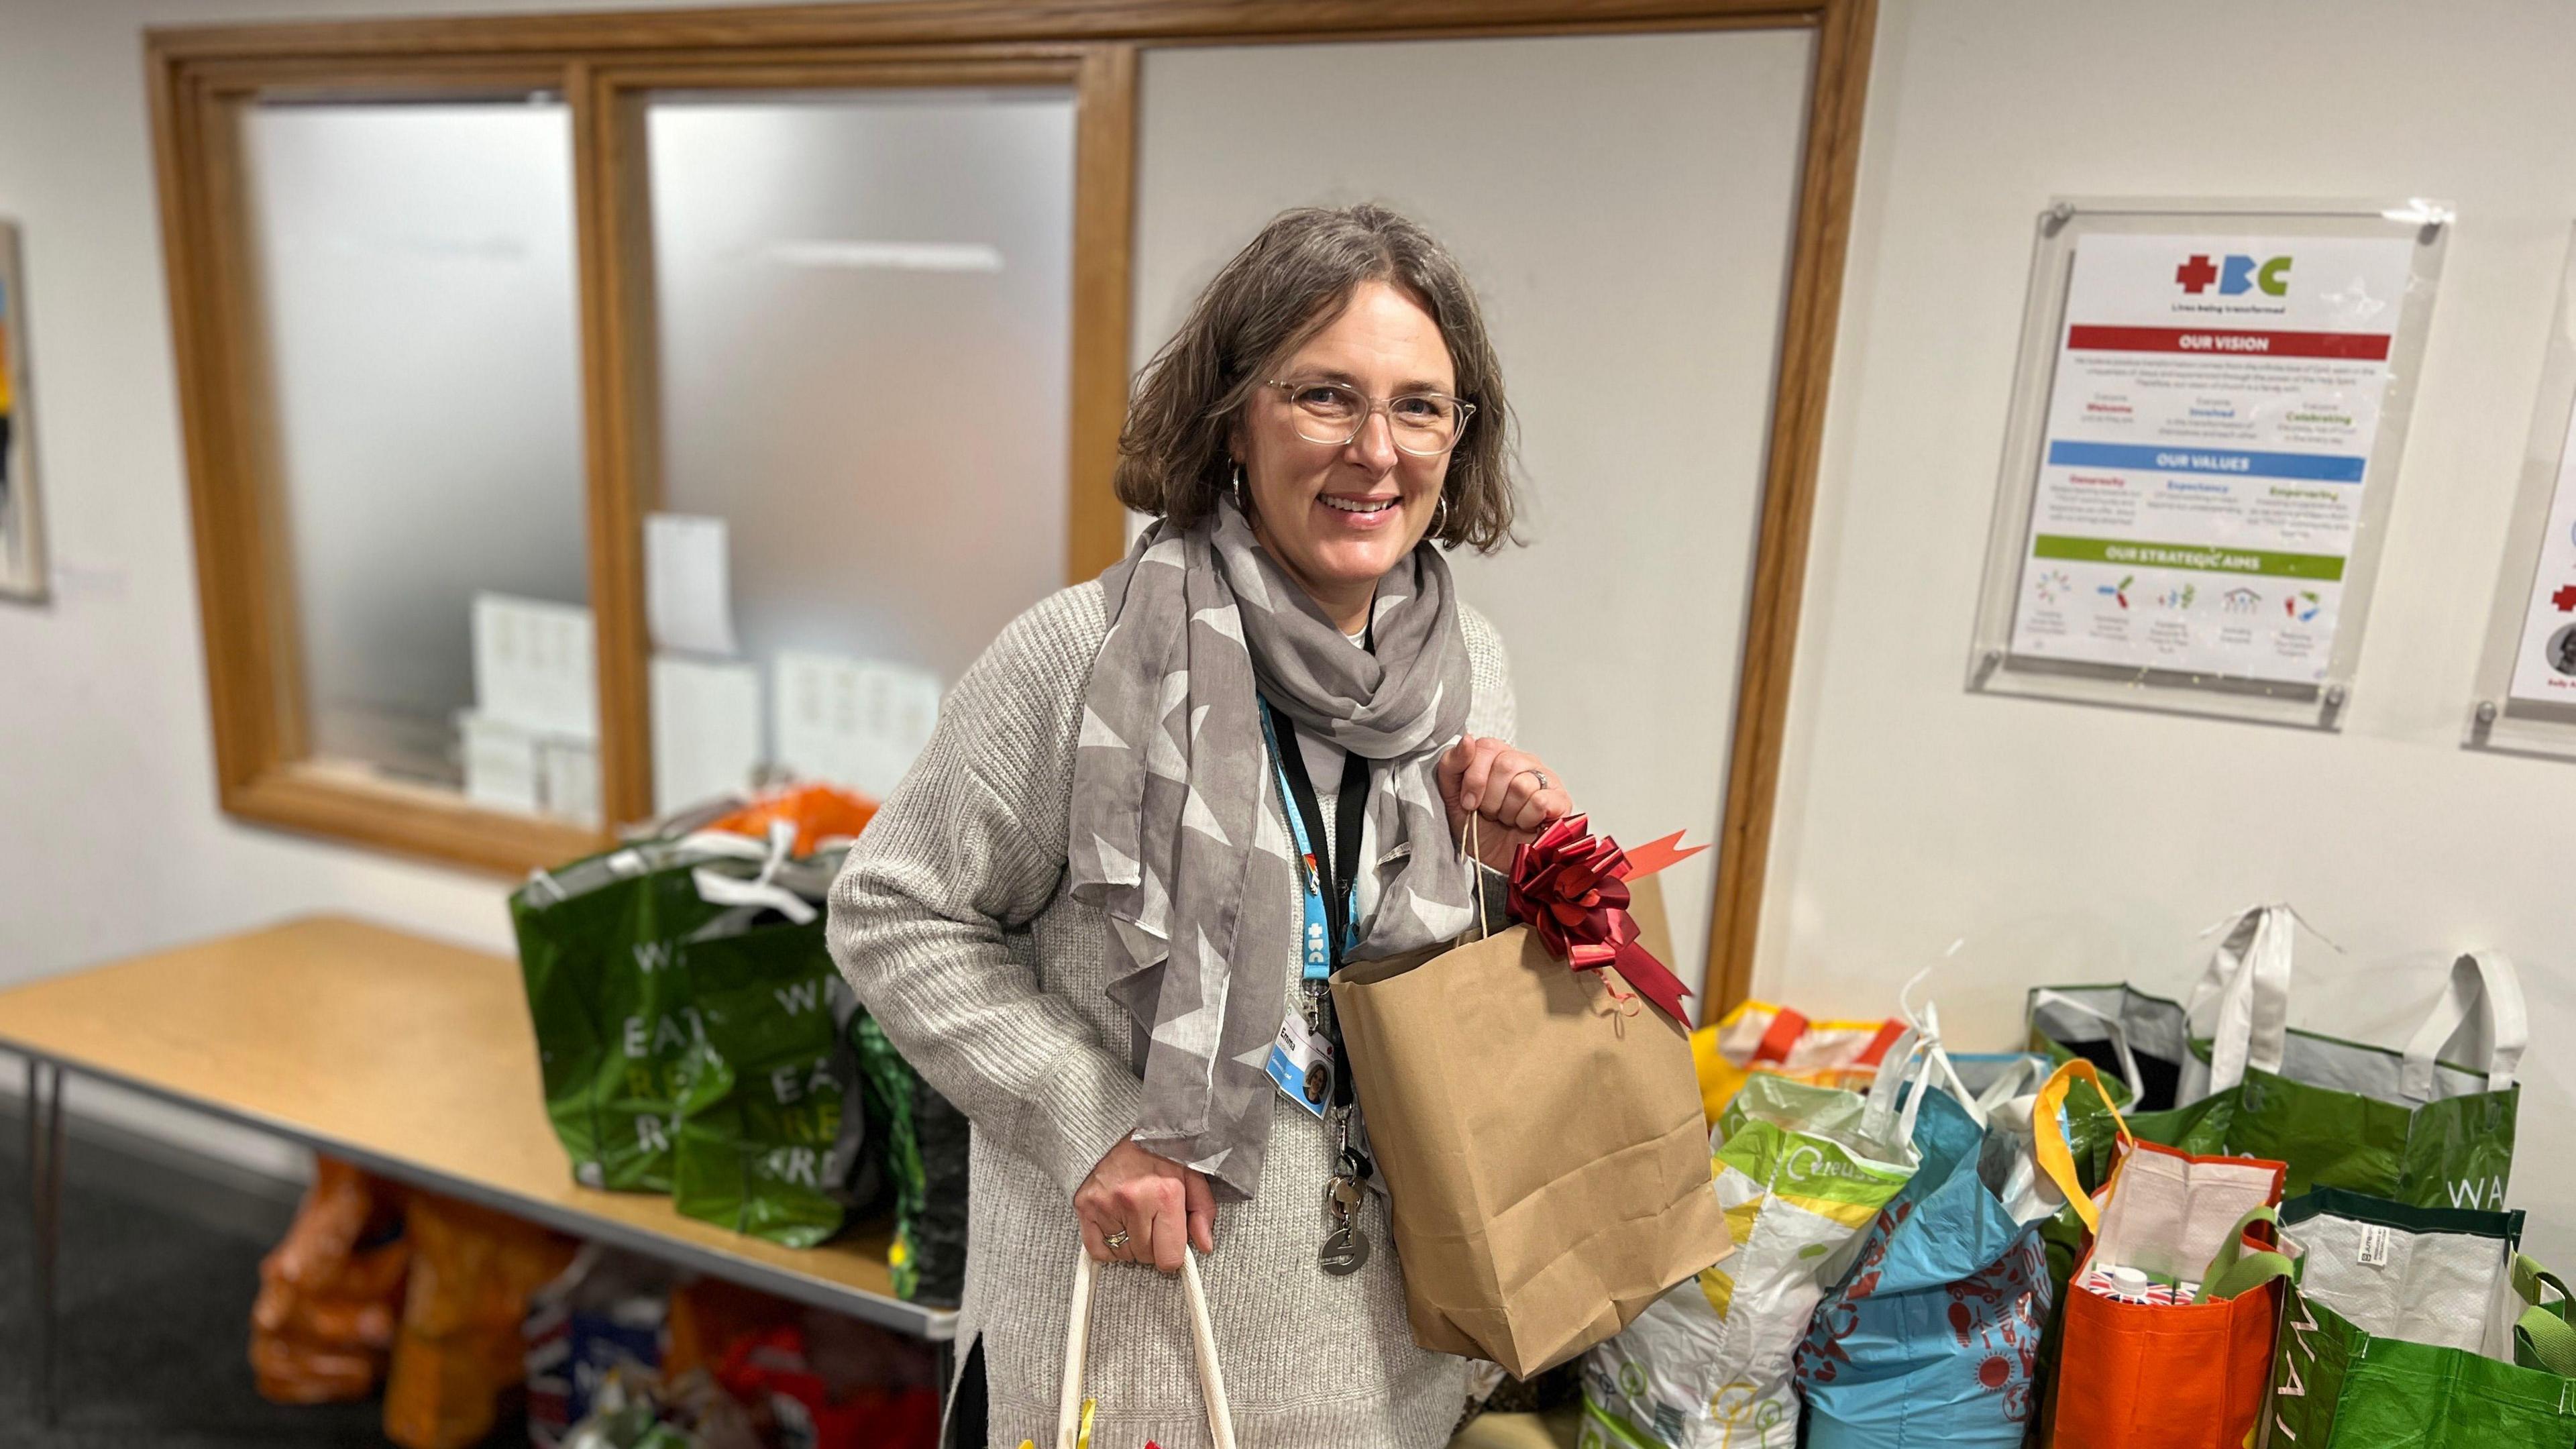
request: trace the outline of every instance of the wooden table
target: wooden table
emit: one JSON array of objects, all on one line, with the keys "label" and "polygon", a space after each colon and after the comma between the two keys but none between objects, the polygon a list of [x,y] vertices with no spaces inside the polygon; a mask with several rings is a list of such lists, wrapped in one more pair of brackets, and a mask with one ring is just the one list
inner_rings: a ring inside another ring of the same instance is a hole
[{"label": "wooden table", "polygon": [[26,1057],[41,1414],[52,1422],[53,1285],[59,1244],[62,1074],[82,1074],[286,1138],[392,1178],[775,1294],[842,1312],[945,1345],[954,1336],[955,1314],[898,1300],[891,1289],[884,1227],[854,1229],[819,1249],[792,1250],[679,1215],[665,1195],[614,1193],[576,1186],[544,1111],[536,1048],[515,961],[344,918],[317,917],[0,990],[0,1047]]}]

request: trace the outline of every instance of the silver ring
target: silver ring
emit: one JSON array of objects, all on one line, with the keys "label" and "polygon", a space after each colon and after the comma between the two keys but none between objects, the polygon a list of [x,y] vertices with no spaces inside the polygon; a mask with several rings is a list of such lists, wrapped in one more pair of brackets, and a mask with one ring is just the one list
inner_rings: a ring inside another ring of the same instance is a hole
[{"label": "silver ring", "polygon": [[1518,773],[1532,775],[1537,779],[1539,791],[1543,791],[1553,788],[1550,779],[1543,770],[1533,767],[1524,770]]},{"label": "silver ring", "polygon": [[1130,1240],[1131,1235],[1128,1230],[1122,1229],[1114,1233],[1105,1235],[1102,1241],[1105,1247],[1113,1251],[1124,1248]]}]

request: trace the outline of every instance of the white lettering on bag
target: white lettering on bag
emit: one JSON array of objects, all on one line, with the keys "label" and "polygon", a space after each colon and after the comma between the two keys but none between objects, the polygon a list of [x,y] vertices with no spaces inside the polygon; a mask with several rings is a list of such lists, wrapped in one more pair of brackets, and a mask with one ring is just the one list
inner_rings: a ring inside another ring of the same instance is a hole
[{"label": "white lettering on bag", "polygon": [[650,974],[671,964],[674,954],[674,944],[668,941],[646,941],[635,943],[633,949],[635,965],[640,972]]},{"label": "white lettering on bag", "polygon": [[670,1144],[659,1121],[650,1115],[639,1115],[634,1119],[637,1132],[639,1148],[649,1152],[665,1152],[670,1150]]},{"label": "white lettering on bag", "polygon": [[808,980],[773,990],[773,994],[779,1002],[782,1009],[791,1015],[812,1012],[819,1004],[821,981]]},{"label": "white lettering on bag", "polygon": [[771,1176],[780,1181],[820,1188],[816,1154],[812,1149],[803,1147],[784,1147],[772,1150],[765,1163]]}]

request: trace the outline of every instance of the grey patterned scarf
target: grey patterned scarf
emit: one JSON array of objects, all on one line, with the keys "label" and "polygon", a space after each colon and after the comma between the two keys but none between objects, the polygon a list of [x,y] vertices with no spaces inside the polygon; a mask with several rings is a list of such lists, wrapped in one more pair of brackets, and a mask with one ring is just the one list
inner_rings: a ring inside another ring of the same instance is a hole
[{"label": "grey patterned scarf", "polygon": [[1305,729],[1376,763],[1366,805],[1378,863],[1379,901],[1355,957],[1385,957],[1457,937],[1471,921],[1470,877],[1451,841],[1434,774],[1438,753],[1463,733],[1473,685],[1449,573],[1437,550],[1422,546],[1381,580],[1373,606],[1373,652],[1358,649],[1262,549],[1239,511],[1221,504],[1215,517],[1183,532],[1159,522],[1102,578],[1111,625],[1087,683],[1067,836],[1071,893],[1109,914],[1109,994],[1131,1014],[1145,1099],[1134,1141],[1248,1198],[1258,1189],[1273,1107],[1264,1062],[1285,1015],[1300,933],[1293,842],[1263,739],[1256,690]]}]

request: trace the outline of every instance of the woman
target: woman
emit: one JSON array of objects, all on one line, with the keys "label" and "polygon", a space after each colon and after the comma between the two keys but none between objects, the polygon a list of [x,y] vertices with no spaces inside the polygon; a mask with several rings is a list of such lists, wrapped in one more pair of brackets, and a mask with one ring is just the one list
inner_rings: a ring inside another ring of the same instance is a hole
[{"label": "woman", "polygon": [[1059,592],[1010,625],[946,700],[933,741],[863,835],[833,893],[830,943],[840,967],[897,1048],[973,1121],[971,1222],[951,1443],[1052,1442],[1074,1252],[1100,1258],[1088,1373],[1101,1449],[1202,1445],[1208,1436],[1177,1282],[1185,1245],[1197,1248],[1242,1446],[1437,1446],[1462,1407],[1463,1362],[1413,1345],[1383,1203],[1364,1189],[1367,1156],[1320,1051],[1271,1049],[1283,1035],[1331,1040],[1323,977],[1336,959],[1370,959],[1453,938],[1471,924],[1471,876],[1457,843],[1469,812],[1490,867],[1571,803],[1541,762],[1508,746],[1514,710],[1503,650],[1483,618],[1458,603],[1437,546],[1500,547],[1513,519],[1502,380],[1470,289],[1450,255],[1418,227],[1381,207],[1285,212],[1223,268],[1142,378],[1121,443],[1118,496],[1160,520],[1102,579]]}]

